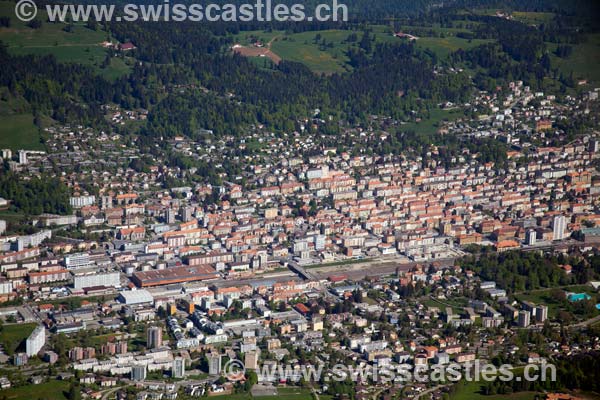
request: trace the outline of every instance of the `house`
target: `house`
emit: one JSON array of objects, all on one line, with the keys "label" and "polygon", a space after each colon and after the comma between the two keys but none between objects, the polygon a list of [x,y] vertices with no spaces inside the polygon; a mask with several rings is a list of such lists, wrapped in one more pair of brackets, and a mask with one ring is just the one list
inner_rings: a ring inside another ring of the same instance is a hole
[{"label": "house", "polygon": [[129,42],[127,42],[119,45],[119,49],[122,51],[130,51],[136,49],[136,47],[133,43]]},{"label": "house", "polygon": [[117,239],[122,240],[127,240],[136,241],[144,239],[145,235],[145,227],[136,227],[134,228],[129,228],[119,229],[117,233]]}]

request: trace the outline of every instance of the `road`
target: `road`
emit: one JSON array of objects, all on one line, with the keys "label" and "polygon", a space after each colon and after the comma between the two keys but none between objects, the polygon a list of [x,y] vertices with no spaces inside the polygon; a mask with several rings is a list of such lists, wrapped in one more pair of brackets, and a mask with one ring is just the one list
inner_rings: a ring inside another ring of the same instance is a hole
[{"label": "road", "polygon": [[116,392],[120,389],[123,389],[120,387],[116,387],[108,390],[102,395],[102,400],[108,400],[111,395],[112,394]]},{"label": "road", "polygon": [[512,293],[515,295],[518,295],[531,293],[548,291],[554,289],[566,289],[570,287],[575,287],[582,286],[582,284],[573,284],[571,285],[567,285],[559,286],[548,288],[542,288],[530,290],[521,291]]},{"label": "road", "polygon": [[569,325],[566,327],[571,328],[583,328],[588,326],[593,325],[596,323],[600,323],[600,315],[593,318],[574,324]]},{"label": "road", "polygon": [[415,400],[417,400],[429,394],[448,386],[451,386],[451,384],[447,384],[445,385],[439,385],[432,388],[426,390],[415,397]]},{"label": "road", "polygon": [[310,390],[311,388],[311,392],[315,398],[315,400],[320,400],[320,398],[318,394],[312,385],[311,384]]}]

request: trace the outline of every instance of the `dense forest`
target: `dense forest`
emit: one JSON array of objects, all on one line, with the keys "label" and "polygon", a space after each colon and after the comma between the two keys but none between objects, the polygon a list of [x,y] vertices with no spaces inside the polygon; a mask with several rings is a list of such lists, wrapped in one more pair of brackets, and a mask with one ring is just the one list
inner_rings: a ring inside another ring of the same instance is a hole
[{"label": "dense forest", "polygon": [[[558,392],[566,390],[580,390],[592,392],[597,392],[600,388],[600,355],[597,352],[589,354],[578,354],[567,357],[552,359],[552,364],[556,366],[556,381],[551,381],[550,371],[546,380],[527,381],[522,374],[516,374],[521,379],[514,379],[505,382],[499,379],[489,382],[483,382],[480,387],[479,393],[486,396],[503,395],[509,395],[520,392],[536,392],[547,391]],[[536,395],[535,399],[545,399],[547,395]],[[454,393],[457,389],[456,386],[452,388],[450,393]],[[456,385],[463,385],[462,382]]]},{"label": "dense forest", "polygon": [[112,100],[109,87],[87,67],[77,64],[59,64],[53,56],[10,56],[4,46],[0,46],[0,62],[2,69],[0,76],[0,86],[8,88],[8,92],[13,96],[23,97],[30,105],[34,113],[44,114],[60,122],[75,121],[92,124],[100,123],[102,117],[98,105]]},{"label": "dense forest", "polygon": [[475,272],[485,280],[495,281],[498,287],[504,288],[509,292],[519,292],[544,288],[549,288],[572,283],[571,278],[564,273],[558,266],[558,260],[532,252],[527,253],[514,251],[505,253],[487,252],[461,259],[461,267]]},{"label": "dense forest", "polygon": [[[431,58],[410,44],[401,43],[392,45],[374,44],[374,39],[365,33],[362,41],[365,49],[358,54],[351,54],[356,67],[351,73],[317,76],[303,65],[285,61],[267,71],[257,67],[246,58],[224,54],[219,50],[224,43],[214,37],[210,40],[199,40],[203,44],[180,42],[181,35],[196,37],[192,32],[197,29],[200,39],[208,34],[196,25],[159,23],[144,29],[128,24],[116,24],[110,29],[121,40],[133,40],[138,47],[135,55],[140,59],[153,64],[177,64],[179,68],[187,68],[190,73],[188,82],[198,84],[219,96],[233,94],[239,109],[231,122],[215,120],[220,109],[214,105],[227,107],[223,101],[209,101],[205,95],[199,98],[195,94],[181,101],[180,106],[191,108],[201,102],[206,109],[196,113],[195,122],[200,128],[213,129],[213,123],[217,122],[217,131],[230,130],[235,134],[239,120],[249,120],[267,124],[277,130],[292,129],[298,118],[310,116],[315,108],[319,108],[324,115],[337,114],[351,122],[364,122],[367,115],[388,115],[394,118],[405,118],[413,108],[416,98],[424,99],[424,103],[434,104],[443,101],[462,101],[471,93],[467,78],[463,75],[451,74],[434,75]],[[170,133],[175,129],[171,122],[152,117],[149,132],[157,131]],[[158,115],[164,113],[160,104],[155,111]],[[162,106],[170,106],[173,101],[168,99]],[[157,126],[158,122],[169,126]],[[182,112],[189,117],[190,112]],[[399,91],[405,95],[398,96]]]},{"label": "dense forest", "polygon": [[[456,74],[433,74],[432,64],[427,55],[406,44],[372,46],[370,57],[351,73],[331,76],[317,76],[300,63],[283,62],[270,71],[261,70],[244,57],[223,54],[219,49],[221,44],[218,40],[202,48],[193,43],[177,41],[182,34],[181,27],[166,23],[154,29],[137,30],[124,24],[114,31],[123,40],[133,37],[139,49],[135,56],[145,61],[135,66],[130,75],[111,83],[93,74],[91,68],[74,64],[59,64],[53,57],[11,56],[4,48],[0,49],[0,60],[5,67],[0,84],[7,87],[12,95],[25,97],[35,112],[47,115],[60,122],[76,122],[95,126],[104,123],[99,110],[99,104],[113,102],[127,108],[150,108],[151,113],[146,133],[156,135],[191,134],[196,127],[214,130],[217,135],[227,132],[239,133],[240,124],[264,123],[276,130],[291,130],[298,119],[310,116],[317,107],[325,114],[339,115],[351,122],[365,122],[368,115],[389,115],[395,118],[405,118],[414,106],[416,98],[422,99],[422,105],[465,100],[470,92],[467,77]],[[204,96],[190,90],[189,97],[179,91],[178,86],[205,87],[211,93]],[[177,102],[179,112],[167,119],[160,117],[166,108],[169,114],[173,109],[173,102]],[[192,38],[196,34],[185,32]],[[173,94],[179,99],[170,99]]]},{"label": "dense forest", "polygon": [[[45,115],[61,123],[78,123],[98,127],[107,125],[99,106],[112,102],[128,109],[144,108],[149,110],[148,122],[139,128],[142,135],[163,138],[181,134],[194,137],[209,129],[217,137],[227,134],[240,135],[252,124],[263,124],[277,133],[297,130],[299,123],[315,116],[326,121],[318,126],[321,134],[337,135],[340,123],[367,126],[372,116],[386,116],[398,121],[410,122],[427,115],[431,109],[444,102],[460,103],[468,99],[472,91],[472,80],[479,88],[489,90],[507,81],[519,79],[534,88],[543,87],[546,76],[558,74],[550,61],[546,41],[559,44],[555,54],[565,57],[572,45],[581,40],[581,33],[569,24],[554,20],[536,28],[517,21],[456,11],[471,6],[494,5],[494,1],[476,0],[459,0],[447,3],[441,8],[434,2],[427,0],[415,2],[366,2],[361,0],[349,2],[353,10],[370,9],[363,17],[377,23],[377,15],[403,15],[385,23],[400,25],[407,23],[451,25],[457,21],[471,27],[470,39],[489,39],[490,43],[451,53],[447,60],[439,60],[434,53],[421,49],[409,42],[385,43],[377,42],[365,23],[284,24],[238,25],[160,22],[152,23],[105,23],[101,27],[122,42],[132,41],[136,47],[129,55],[137,60],[129,74],[110,82],[98,76],[93,68],[77,64],[60,64],[52,56],[11,56],[4,47],[0,48],[0,61],[3,66],[0,83],[13,97],[26,99],[34,115]],[[314,30],[335,28],[352,30],[357,45],[346,49],[351,72],[317,76],[303,64],[285,61],[264,69],[248,59],[230,53],[232,30],[257,29]],[[419,152],[424,151],[426,142],[442,145],[448,160],[454,155],[455,142],[426,135],[414,135],[397,128],[375,151],[384,154],[398,151],[417,142]],[[528,4],[525,9],[548,11],[559,9],[576,14],[569,2],[540,0]],[[473,143],[473,151],[479,151],[486,160],[503,163],[501,147],[488,143]],[[457,73],[447,66],[468,67],[475,74]],[[567,77],[560,77],[562,84],[575,84]]]},{"label": "dense forest", "polygon": [[[351,22],[380,22],[399,18],[423,16],[441,9],[458,9],[485,8],[512,9],[535,12],[559,12],[574,15],[589,17],[594,16],[593,11],[598,9],[598,4],[588,0],[533,0],[525,2],[517,0],[396,0],[343,0],[337,2],[347,5]],[[265,28],[265,23],[256,22],[239,24],[218,24],[220,29],[252,30]],[[82,0],[80,4],[90,3],[97,4],[108,3],[112,4],[135,3],[141,4],[152,2],[147,0],[122,0],[102,1]],[[237,5],[251,3],[246,0],[211,0],[210,3],[223,4],[233,4]],[[301,0],[306,10],[314,9],[317,4],[324,3],[320,0]],[[275,29],[288,28],[291,24],[283,23],[271,23],[267,25]],[[187,3],[208,4],[208,0],[182,0],[178,2],[185,4]],[[289,6],[299,2],[295,0],[278,0],[277,3],[287,4]],[[304,29],[302,24],[292,24],[292,29]]]},{"label": "dense forest", "polygon": [[30,215],[37,215],[45,213],[70,214],[72,211],[69,202],[69,190],[61,181],[55,178],[32,178],[28,180],[19,179],[19,177],[13,173],[0,173],[0,197],[10,200],[12,209],[20,213]]}]

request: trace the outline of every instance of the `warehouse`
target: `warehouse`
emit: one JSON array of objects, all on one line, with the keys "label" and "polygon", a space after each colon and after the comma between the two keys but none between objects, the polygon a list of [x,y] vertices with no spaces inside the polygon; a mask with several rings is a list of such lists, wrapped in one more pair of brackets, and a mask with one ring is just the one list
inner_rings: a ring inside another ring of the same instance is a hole
[{"label": "warehouse", "polygon": [[118,301],[127,305],[135,305],[139,304],[152,303],[154,300],[153,296],[146,290],[133,290],[131,291],[122,291],[118,297]]}]

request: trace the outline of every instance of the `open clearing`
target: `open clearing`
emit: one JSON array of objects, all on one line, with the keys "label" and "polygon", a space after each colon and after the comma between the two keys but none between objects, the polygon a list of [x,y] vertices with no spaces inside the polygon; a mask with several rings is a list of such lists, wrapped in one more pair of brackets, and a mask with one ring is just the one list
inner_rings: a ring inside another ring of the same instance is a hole
[{"label": "open clearing", "polygon": [[[312,400],[313,398],[310,389],[290,386],[288,387],[280,387],[276,388],[277,392],[277,395],[269,396],[253,396],[249,393],[240,393],[223,396],[217,396],[214,398],[226,398],[229,400],[275,400],[273,399],[282,400]],[[325,400],[329,396],[320,396],[321,399]]]},{"label": "open clearing", "polygon": [[[566,58],[560,58],[552,54],[552,63],[558,67],[562,73],[568,75],[572,73],[574,78],[578,80],[582,79],[586,79],[589,83],[597,86],[600,85],[600,54],[600,33],[587,35],[587,42],[573,46],[572,54]],[[551,53],[556,49],[556,45],[552,44],[547,44]]]},{"label": "open clearing", "polygon": [[100,44],[109,38],[108,34],[98,28],[97,30],[87,28],[83,23],[74,23],[70,32],[65,31],[66,23],[53,23],[47,22],[47,14],[42,9],[38,14],[37,19],[43,22],[39,29],[33,29],[15,17],[14,10],[15,2],[0,1],[0,16],[10,17],[10,27],[0,27],[0,40],[7,46],[9,53],[17,55],[54,55],[59,62],[75,62],[93,66],[102,74],[106,74],[110,77],[119,76],[129,71],[129,67],[117,62],[106,68],[100,67],[107,54],[107,49]]},{"label": "open clearing", "polygon": [[240,46],[234,46],[233,49],[234,52],[246,57],[266,57],[276,64],[280,64],[278,63],[281,62],[281,57],[274,53],[270,49],[263,47],[249,47],[238,45]]},{"label": "open clearing", "polygon": [[30,323],[28,324],[5,324],[0,332],[0,343],[4,348],[7,354],[11,354],[25,346],[23,343],[35,328],[37,324]]},{"label": "open clearing", "polygon": [[93,65],[103,61],[107,50],[100,45],[106,38],[106,33],[99,30],[88,29],[83,24],[74,24],[71,32],[67,32],[63,29],[67,25],[60,23],[50,23],[46,21],[48,15],[40,10],[37,18],[43,23],[39,29],[32,29],[23,22],[17,19],[14,14],[14,3],[0,0],[0,16],[6,16],[10,18],[10,27],[0,28],[0,39],[7,46],[10,53],[20,55],[29,54],[42,55],[53,54],[60,62],[79,62]]},{"label": "open clearing", "polygon": [[65,400],[68,398],[64,395],[69,389],[69,383],[64,381],[53,380],[37,385],[30,384],[23,386],[2,391],[2,397],[7,400],[34,399],[42,398],[46,400]]},{"label": "open clearing", "polygon": [[8,148],[14,150],[24,149],[31,150],[43,150],[44,148],[40,140],[40,135],[38,127],[35,126],[33,122],[33,114],[18,114],[16,115],[1,115],[2,122],[0,125],[0,148]]},{"label": "open clearing", "polygon": [[485,395],[481,392],[482,382],[461,382],[457,384],[456,392],[450,396],[451,400],[520,400],[531,400],[535,399],[538,393],[534,392],[520,392],[503,395]]},{"label": "open clearing", "polygon": [[[325,74],[342,73],[352,70],[347,53],[349,48],[357,48],[364,32],[357,30],[333,30],[312,31],[296,33],[290,33],[282,31],[244,31],[232,37],[236,46],[234,51],[248,57],[268,58],[277,63],[281,60],[292,61],[302,63],[318,74]],[[416,27],[408,26],[402,28],[405,33],[414,33],[418,38],[414,44],[420,49],[430,51],[439,58],[446,58],[451,52],[461,49],[468,49],[491,41],[476,39],[469,40],[455,36],[460,32],[469,32],[463,28],[449,28],[437,26],[429,27]],[[408,39],[399,38],[394,36],[389,26],[371,24],[368,28],[375,43],[399,43]],[[420,30],[424,30],[434,36],[420,35]],[[256,42],[264,47],[255,47]]]}]

